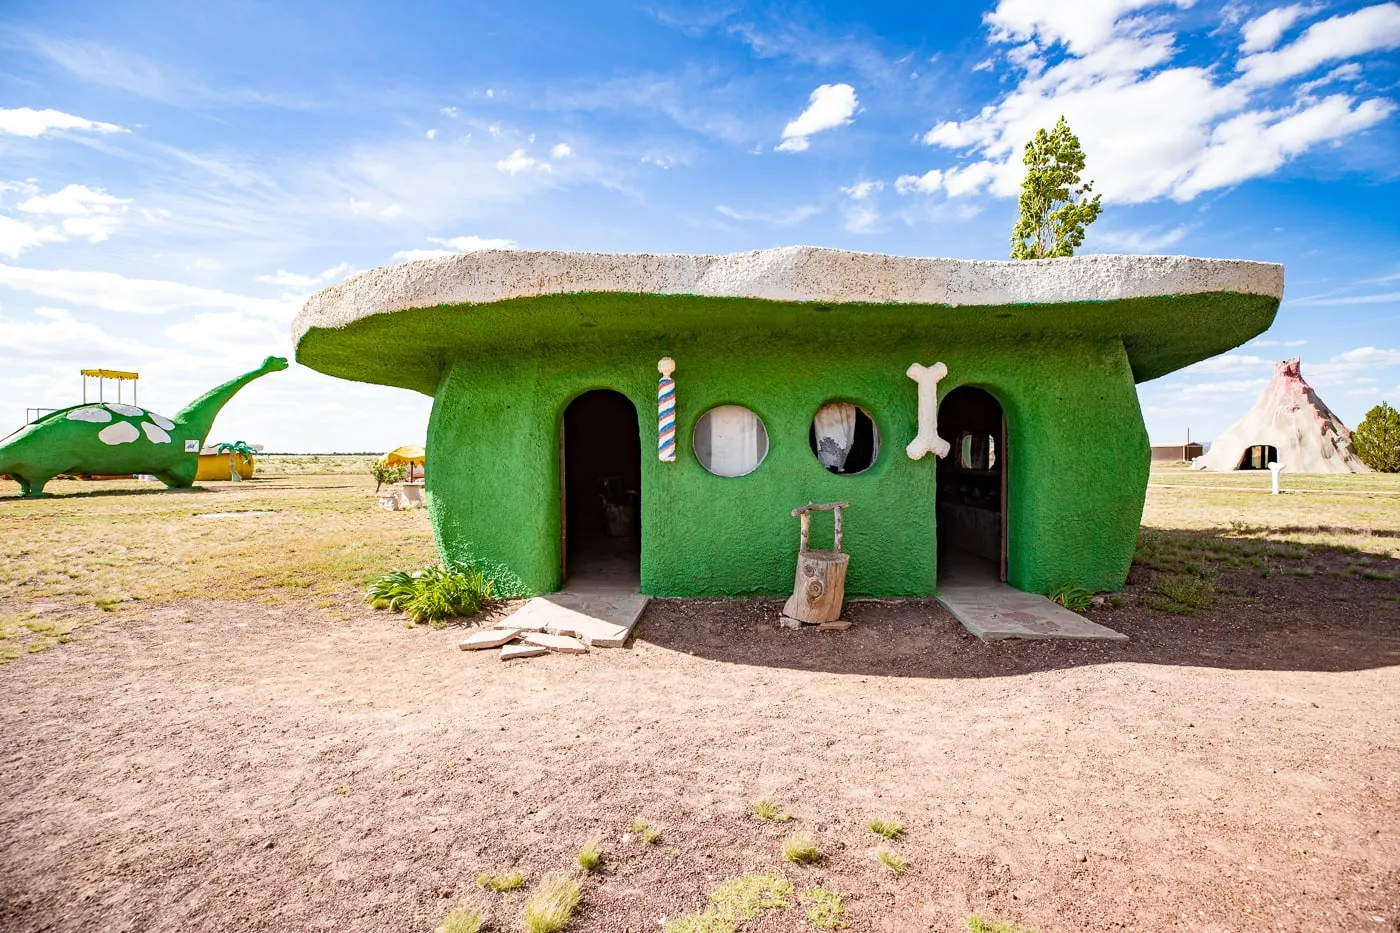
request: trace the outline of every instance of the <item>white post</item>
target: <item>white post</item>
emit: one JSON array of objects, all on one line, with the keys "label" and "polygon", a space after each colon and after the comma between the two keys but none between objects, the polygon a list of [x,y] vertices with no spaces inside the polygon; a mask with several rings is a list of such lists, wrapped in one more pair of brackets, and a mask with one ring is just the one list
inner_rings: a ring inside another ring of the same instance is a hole
[{"label": "white post", "polygon": [[1271,494],[1276,495],[1280,494],[1280,472],[1286,468],[1275,460],[1267,465],[1271,473],[1271,486],[1272,484]]}]

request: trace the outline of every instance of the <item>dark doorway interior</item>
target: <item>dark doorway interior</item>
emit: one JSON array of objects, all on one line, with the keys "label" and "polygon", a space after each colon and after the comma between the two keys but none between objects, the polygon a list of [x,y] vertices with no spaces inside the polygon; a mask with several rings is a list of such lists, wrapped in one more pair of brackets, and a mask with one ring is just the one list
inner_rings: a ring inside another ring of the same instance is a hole
[{"label": "dark doorway interior", "polygon": [[629,398],[613,390],[593,390],[578,396],[565,411],[563,429],[563,457],[564,579],[573,588],[585,583],[636,589],[640,583],[641,503],[641,451],[637,411]]},{"label": "dark doorway interior", "polygon": [[990,393],[973,387],[958,387],[948,394],[940,405],[938,418],[939,434],[951,443],[951,452],[937,463],[937,497],[938,561],[940,580],[970,582],[977,579],[1006,580],[1006,434],[1003,408]]},{"label": "dark doorway interior", "polygon": [[1269,462],[1276,462],[1278,458],[1277,448],[1269,445],[1255,445],[1246,449],[1237,468],[1239,470],[1267,470]]}]

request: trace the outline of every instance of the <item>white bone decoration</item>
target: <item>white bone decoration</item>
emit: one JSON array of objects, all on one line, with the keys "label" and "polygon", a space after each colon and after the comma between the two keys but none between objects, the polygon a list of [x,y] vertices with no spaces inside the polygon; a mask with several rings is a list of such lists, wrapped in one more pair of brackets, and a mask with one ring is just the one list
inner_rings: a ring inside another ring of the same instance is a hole
[{"label": "white bone decoration", "polygon": [[928,452],[942,458],[950,452],[950,444],[939,436],[937,430],[937,387],[940,380],[947,375],[947,366],[940,361],[928,367],[915,363],[908,368],[906,375],[917,383],[917,418],[918,432],[914,439],[906,448],[907,455],[914,460],[922,459]]}]

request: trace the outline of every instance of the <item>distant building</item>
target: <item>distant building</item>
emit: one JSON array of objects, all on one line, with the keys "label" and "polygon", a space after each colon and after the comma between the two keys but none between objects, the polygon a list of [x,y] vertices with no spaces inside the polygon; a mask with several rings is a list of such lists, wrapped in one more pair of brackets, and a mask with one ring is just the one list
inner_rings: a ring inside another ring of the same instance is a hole
[{"label": "distant building", "polygon": [[1151,445],[1151,458],[1153,463],[1168,462],[1188,462],[1204,454],[1204,448],[1200,443],[1193,441],[1157,444]]}]

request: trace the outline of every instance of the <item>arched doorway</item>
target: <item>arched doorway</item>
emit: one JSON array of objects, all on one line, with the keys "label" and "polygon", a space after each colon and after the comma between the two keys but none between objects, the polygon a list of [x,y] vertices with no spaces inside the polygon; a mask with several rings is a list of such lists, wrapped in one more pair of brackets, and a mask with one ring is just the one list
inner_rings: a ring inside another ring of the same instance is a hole
[{"label": "arched doorway", "polygon": [[938,418],[939,434],[951,443],[952,450],[937,463],[937,531],[939,580],[1005,580],[1007,576],[1007,433],[1003,407],[989,392],[965,385],[952,390],[940,404]]},{"label": "arched doorway", "polygon": [[1246,449],[1236,469],[1241,470],[1267,470],[1269,462],[1276,462],[1278,458],[1278,452],[1276,447],[1269,445],[1253,445]]},{"label": "arched doorway", "polygon": [[636,407],[627,397],[613,390],[593,390],[576,397],[565,410],[562,429],[561,488],[563,578],[567,584],[629,588],[635,590],[640,584],[641,502],[641,447]]}]

